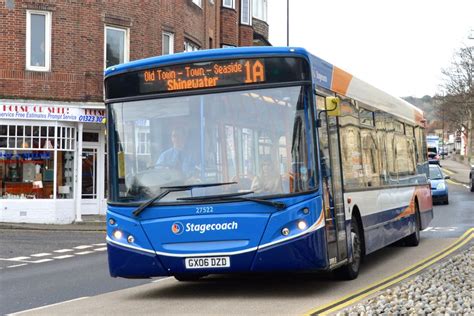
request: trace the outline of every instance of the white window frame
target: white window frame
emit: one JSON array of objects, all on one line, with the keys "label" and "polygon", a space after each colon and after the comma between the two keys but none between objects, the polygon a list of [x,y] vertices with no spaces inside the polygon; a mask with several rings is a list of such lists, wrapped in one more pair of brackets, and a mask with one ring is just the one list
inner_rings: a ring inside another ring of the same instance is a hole
[{"label": "white window frame", "polygon": [[[52,15],[50,11],[27,10],[26,29],[26,69],[32,71],[38,71],[47,72],[51,70],[51,45],[52,23]],[[35,66],[31,65],[31,16],[32,14],[45,16],[45,66]]]},{"label": "white window frame", "polygon": [[173,54],[174,52],[174,34],[170,32],[162,32],[162,55],[165,55],[164,50],[164,35],[169,36],[169,53],[167,54]]},{"label": "white window frame", "polygon": [[[250,0],[241,0],[240,6],[241,24],[251,26],[252,24],[252,1]],[[243,5],[244,2],[248,2],[248,15],[246,16],[244,16]],[[249,21],[245,21],[245,18],[249,19],[247,20]]]},{"label": "white window frame", "polygon": [[130,39],[129,32],[129,28],[112,26],[110,25],[105,25],[104,28],[104,46],[103,50],[104,54],[104,69],[107,68],[107,61],[106,57],[107,51],[107,45],[106,47],[107,41],[107,30],[110,29],[118,31],[121,31],[125,33],[124,50],[124,63],[129,61],[129,46]]},{"label": "white window frame", "polygon": [[262,21],[267,21],[267,8],[268,10],[267,4],[267,0],[252,0],[253,2],[253,17]]},{"label": "white window frame", "polygon": [[192,0],[193,3],[200,7],[202,7],[202,1],[200,0]]},{"label": "white window frame", "polygon": [[[201,49],[201,47],[193,42],[188,40],[185,40],[184,43],[184,52],[189,52],[196,51]],[[191,47],[191,49],[188,49],[188,47]]]},{"label": "white window frame", "polygon": [[221,47],[222,48],[234,48],[237,46],[233,45],[222,44]]},{"label": "white window frame", "polygon": [[235,0],[222,0],[222,6],[228,8],[235,9]]}]

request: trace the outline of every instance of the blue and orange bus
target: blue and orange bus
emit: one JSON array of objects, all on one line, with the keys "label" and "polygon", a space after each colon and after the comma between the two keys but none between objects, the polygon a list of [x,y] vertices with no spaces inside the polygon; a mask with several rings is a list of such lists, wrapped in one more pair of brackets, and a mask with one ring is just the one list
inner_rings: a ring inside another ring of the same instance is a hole
[{"label": "blue and orange bus", "polygon": [[110,274],[114,277],[137,278],[172,276],[179,280],[194,280],[206,275],[248,272],[333,270],[349,280],[357,277],[362,257],[394,242],[415,246],[419,244],[421,230],[427,226],[433,216],[430,187],[427,181],[427,158],[423,114],[421,110],[366,83],[300,48],[255,47],[210,50],[170,55],[135,61],[109,68],[105,73],[105,101],[108,109],[109,195],[107,217],[107,237]]}]

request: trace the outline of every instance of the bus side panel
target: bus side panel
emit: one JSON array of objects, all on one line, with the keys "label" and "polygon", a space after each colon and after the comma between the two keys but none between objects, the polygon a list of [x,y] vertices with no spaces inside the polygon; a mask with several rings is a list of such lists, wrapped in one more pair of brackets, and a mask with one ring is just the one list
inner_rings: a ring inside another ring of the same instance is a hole
[{"label": "bus side panel", "polygon": [[258,251],[251,270],[255,272],[276,271],[306,271],[327,269],[327,255],[325,232],[323,227],[311,233],[284,243],[275,245]]},{"label": "bus side panel", "polygon": [[421,220],[421,229],[426,229],[434,216],[433,213],[433,207],[431,191],[430,184],[426,185],[417,187],[415,193],[417,197],[418,201]]},{"label": "bus side panel", "polygon": [[345,193],[345,199],[351,198],[352,202],[348,206],[350,213],[346,214],[347,218],[351,218],[351,213],[354,207],[358,208],[361,215],[364,232],[366,254],[373,252],[411,234],[414,230],[414,225],[415,221],[413,204],[415,195],[415,187],[404,187],[400,188],[386,188],[378,190]]}]

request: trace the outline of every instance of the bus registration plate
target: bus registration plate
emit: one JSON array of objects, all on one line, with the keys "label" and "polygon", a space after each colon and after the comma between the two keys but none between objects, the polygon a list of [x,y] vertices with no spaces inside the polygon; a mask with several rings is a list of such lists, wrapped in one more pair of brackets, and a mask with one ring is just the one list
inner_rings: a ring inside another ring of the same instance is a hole
[{"label": "bus registration plate", "polygon": [[228,257],[198,257],[194,258],[186,258],[185,261],[186,269],[212,268],[221,268],[230,267],[230,258]]}]

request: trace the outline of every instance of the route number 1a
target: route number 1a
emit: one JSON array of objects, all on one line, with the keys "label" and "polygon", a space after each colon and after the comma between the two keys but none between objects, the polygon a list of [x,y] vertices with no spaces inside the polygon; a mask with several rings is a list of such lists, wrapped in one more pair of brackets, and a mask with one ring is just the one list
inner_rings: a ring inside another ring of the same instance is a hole
[{"label": "route number 1a", "polygon": [[246,61],[244,65],[245,67],[246,78],[245,79],[245,83],[251,83],[264,82],[265,80],[265,69],[263,64],[258,60],[253,61],[255,62],[247,61]]}]

